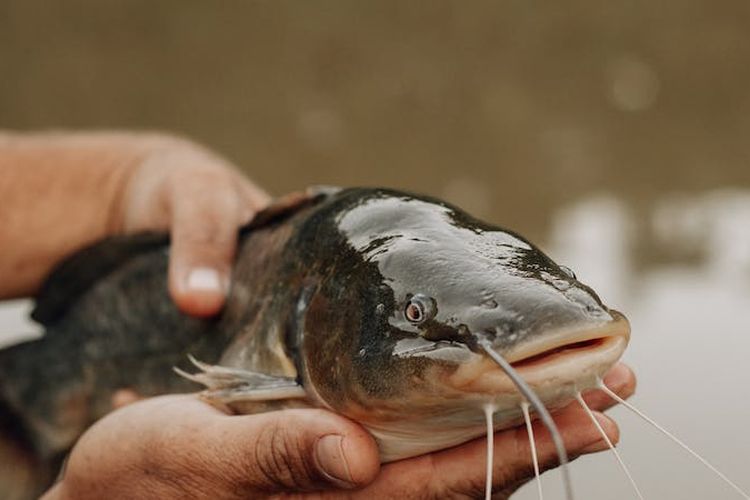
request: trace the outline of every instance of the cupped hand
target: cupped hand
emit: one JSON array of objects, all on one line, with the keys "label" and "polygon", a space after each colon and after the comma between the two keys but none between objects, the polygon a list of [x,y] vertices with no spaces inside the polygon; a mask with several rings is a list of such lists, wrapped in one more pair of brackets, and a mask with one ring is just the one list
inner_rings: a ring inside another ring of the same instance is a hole
[{"label": "cupped hand", "polygon": [[121,232],[135,232],[145,230],[169,230],[172,238],[169,268],[169,290],[179,308],[192,316],[210,316],[219,312],[223,305],[229,284],[238,228],[269,202],[270,198],[265,192],[239,173],[231,164],[207,150],[188,141],[175,138],[163,137],[157,139],[131,174],[127,178],[117,209]]},{"label": "cupped hand", "polygon": [[[382,498],[473,498],[483,495],[485,480],[485,442],[483,438],[449,449],[380,466],[376,443],[363,428],[346,418],[321,410],[287,410],[256,415],[228,416],[198,400],[194,395],[161,396],[131,404],[107,416],[87,431],[72,451],[61,481],[48,493],[46,499],[141,498],[241,499],[290,494],[313,497]],[[493,491],[506,497],[534,476],[526,429],[519,427],[495,433]],[[607,446],[583,410],[573,405],[554,415],[571,458],[602,450]],[[613,405],[613,401],[600,391],[592,391],[584,396],[611,440],[617,443],[618,431],[616,424],[599,412]],[[625,365],[618,365],[605,377],[605,383],[623,398],[632,395],[635,385],[634,374]],[[547,469],[557,465],[557,458],[549,434],[538,422],[533,425],[542,468]]]}]

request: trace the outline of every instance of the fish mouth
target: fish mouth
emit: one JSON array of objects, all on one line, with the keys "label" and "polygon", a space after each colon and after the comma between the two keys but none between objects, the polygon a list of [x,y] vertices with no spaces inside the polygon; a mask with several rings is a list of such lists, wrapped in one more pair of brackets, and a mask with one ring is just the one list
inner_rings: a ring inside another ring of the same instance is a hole
[{"label": "fish mouth", "polygon": [[620,346],[624,349],[629,339],[630,329],[627,319],[620,313],[616,311],[610,311],[614,320],[593,328],[570,331],[563,331],[544,336],[541,340],[529,343],[509,353],[504,356],[511,365],[522,373],[532,371],[552,364],[564,362],[570,358],[580,359],[600,355]]},{"label": "fish mouth", "polygon": [[[557,399],[556,393],[569,392],[594,387],[598,381],[621,356],[629,342],[630,328],[627,319],[617,311],[611,310],[613,320],[590,328],[561,331],[543,335],[540,339],[525,344],[501,354],[514,367],[521,377],[545,399]],[[451,376],[453,386],[467,392],[505,394],[519,394],[507,375],[489,357],[483,356],[474,363],[465,364]]]},{"label": "fish mouth", "polygon": [[510,363],[514,368],[522,370],[539,366],[545,363],[554,362],[565,356],[573,355],[573,356],[593,350],[597,350],[608,342],[613,342],[614,338],[610,337],[608,338],[599,338],[567,344],[550,349],[538,354]]}]

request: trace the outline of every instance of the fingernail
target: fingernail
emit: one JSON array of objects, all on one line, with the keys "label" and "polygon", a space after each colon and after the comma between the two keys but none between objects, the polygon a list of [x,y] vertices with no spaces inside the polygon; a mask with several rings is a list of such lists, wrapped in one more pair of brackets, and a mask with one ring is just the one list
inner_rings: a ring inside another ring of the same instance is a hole
[{"label": "fingernail", "polygon": [[343,488],[353,488],[355,485],[343,449],[343,437],[339,435],[326,435],[318,440],[315,449],[316,460],[319,471],[328,479],[333,483]]},{"label": "fingernail", "polygon": [[190,291],[211,292],[216,292],[225,293],[225,286],[218,271],[216,269],[205,267],[200,267],[191,270],[186,281],[186,289]]}]

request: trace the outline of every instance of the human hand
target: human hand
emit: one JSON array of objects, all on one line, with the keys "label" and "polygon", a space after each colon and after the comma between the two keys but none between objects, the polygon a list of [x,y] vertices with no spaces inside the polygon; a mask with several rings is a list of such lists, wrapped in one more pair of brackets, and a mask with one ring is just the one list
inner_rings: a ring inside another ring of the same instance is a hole
[{"label": "human hand", "polygon": [[[155,498],[236,499],[294,493],[310,493],[310,497],[403,498],[473,498],[482,495],[485,481],[485,438],[480,439],[449,449],[380,466],[376,444],[365,430],[350,420],[322,410],[288,410],[248,416],[228,416],[188,395],[158,397],[132,404],[107,416],[87,431],[72,451],[62,479],[46,496],[44,500],[104,498]],[[525,427],[520,427],[495,433],[493,482],[496,493],[507,496],[534,476]],[[571,458],[601,450],[607,447],[583,410],[572,405],[554,415]],[[633,373],[623,365],[617,365],[605,379],[605,383],[623,398],[634,393],[635,381]],[[546,430],[537,422],[534,429],[540,462],[544,470],[557,465],[554,447]],[[599,391],[592,391],[584,397],[593,410],[604,410],[614,402]],[[617,425],[598,412],[597,416],[613,443],[618,439]]]},{"label": "human hand", "polygon": [[228,288],[239,227],[251,219],[254,214],[268,204],[270,197],[223,159],[188,141],[161,137],[127,178],[124,193],[115,209],[121,231],[128,233],[145,230],[169,230],[172,238],[169,268],[169,289],[173,299],[182,311],[194,316],[211,316],[221,310]]},{"label": "human hand", "polygon": [[0,299],[33,296],[52,268],[69,255],[108,236],[146,230],[171,231],[173,241],[169,267],[169,289],[180,310],[195,316],[210,316],[220,310],[224,302],[239,227],[269,202],[268,195],[243,176],[225,160],[187,140],[163,134],[98,132],[21,134],[0,132],[0,196],[4,207],[0,229],[0,245],[6,250],[0,265]]},{"label": "human hand", "polygon": [[0,244],[5,252],[0,260],[0,299],[33,296],[53,267],[69,255],[107,236],[146,230],[170,231],[173,239],[169,268],[169,288],[173,298],[182,311],[195,316],[211,316],[221,309],[228,286],[238,227],[269,202],[269,196],[242,175],[228,162],[192,142],[164,134],[93,132],[72,133],[63,132],[31,134],[0,133],[0,197],[5,205],[0,226]]}]

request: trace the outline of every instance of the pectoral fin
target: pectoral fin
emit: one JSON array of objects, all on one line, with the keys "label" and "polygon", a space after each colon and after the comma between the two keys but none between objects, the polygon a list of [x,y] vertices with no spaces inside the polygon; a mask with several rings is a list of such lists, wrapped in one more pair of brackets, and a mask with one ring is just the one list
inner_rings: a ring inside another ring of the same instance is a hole
[{"label": "pectoral fin", "polygon": [[175,372],[184,377],[207,387],[202,396],[210,401],[219,402],[229,406],[236,402],[259,402],[306,398],[306,393],[304,389],[295,378],[268,375],[236,368],[205,364],[189,356],[190,361],[201,371],[194,374],[190,374],[178,368],[174,368]]}]

